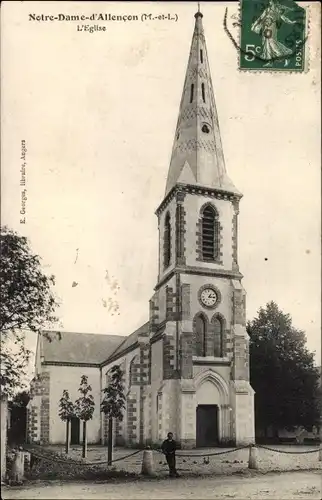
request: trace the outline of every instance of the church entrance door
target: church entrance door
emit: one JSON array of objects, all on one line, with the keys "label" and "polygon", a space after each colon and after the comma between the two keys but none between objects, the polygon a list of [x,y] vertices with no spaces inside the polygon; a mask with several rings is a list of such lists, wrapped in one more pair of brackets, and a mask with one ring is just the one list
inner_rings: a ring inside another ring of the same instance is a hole
[{"label": "church entrance door", "polygon": [[196,447],[210,447],[218,445],[218,405],[198,405],[196,411]]},{"label": "church entrance door", "polygon": [[75,445],[80,444],[80,422],[79,418],[75,417],[72,417],[71,422],[71,445]]}]

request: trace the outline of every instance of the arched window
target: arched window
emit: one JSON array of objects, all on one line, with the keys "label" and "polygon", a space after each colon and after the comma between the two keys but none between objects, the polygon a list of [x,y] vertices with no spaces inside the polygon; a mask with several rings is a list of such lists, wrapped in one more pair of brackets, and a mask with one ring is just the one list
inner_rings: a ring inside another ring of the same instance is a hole
[{"label": "arched window", "polygon": [[205,319],[202,314],[199,314],[195,319],[195,355],[204,357],[206,354],[206,323]]},{"label": "arched window", "polygon": [[166,268],[169,266],[171,259],[171,230],[170,215],[168,212],[165,218],[164,233],[164,268]]},{"label": "arched window", "polygon": [[218,257],[219,245],[219,224],[217,220],[217,213],[213,206],[207,205],[202,214],[202,222],[201,226],[202,234],[202,258],[205,260],[214,260]]},{"label": "arched window", "polygon": [[214,345],[214,356],[217,357],[223,357],[223,322],[220,318],[215,316],[212,321],[213,325]]},{"label": "arched window", "polygon": [[203,82],[201,85],[202,93],[202,97],[204,103],[205,101],[205,86]]},{"label": "arched window", "polygon": [[131,386],[137,382],[137,378],[138,374],[137,373],[137,367],[135,366],[137,362],[137,356],[134,356],[131,361],[129,367],[129,388],[131,388]]},{"label": "arched window", "polygon": [[204,50],[200,49],[200,60],[202,64],[203,62],[203,51]]},{"label": "arched window", "polygon": [[194,84],[191,84],[190,91],[190,103],[194,102],[193,101],[194,89]]}]

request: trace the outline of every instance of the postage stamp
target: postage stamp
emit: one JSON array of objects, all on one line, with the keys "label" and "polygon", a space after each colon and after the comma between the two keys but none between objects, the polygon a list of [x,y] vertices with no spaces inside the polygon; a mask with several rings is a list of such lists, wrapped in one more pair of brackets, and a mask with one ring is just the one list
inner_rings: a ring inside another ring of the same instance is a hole
[{"label": "postage stamp", "polygon": [[239,65],[240,69],[245,70],[293,71],[300,72],[305,71],[306,10],[296,4],[295,0],[241,0],[240,54]]}]

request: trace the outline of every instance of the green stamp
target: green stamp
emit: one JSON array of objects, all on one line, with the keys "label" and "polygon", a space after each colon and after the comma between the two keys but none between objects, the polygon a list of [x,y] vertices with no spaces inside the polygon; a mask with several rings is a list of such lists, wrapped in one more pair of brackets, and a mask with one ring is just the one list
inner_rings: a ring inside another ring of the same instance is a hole
[{"label": "green stamp", "polygon": [[243,70],[280,71],[290,71],[303,72],[305,68],[306,17],[306,10],[296,4],[294,0],[241,0],[241,22],[240,55],[239,67]]}]

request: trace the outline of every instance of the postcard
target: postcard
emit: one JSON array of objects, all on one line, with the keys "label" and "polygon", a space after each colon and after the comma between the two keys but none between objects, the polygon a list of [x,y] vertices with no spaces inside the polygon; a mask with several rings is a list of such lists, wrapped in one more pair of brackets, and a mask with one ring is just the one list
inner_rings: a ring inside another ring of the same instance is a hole
[{"label": "postcard", "polygon": [[[153,453],[155,466],[174,476],[189,467],[170,458],[176,449],[233,447],[246,454],[259,438],[316,439],[313,417],[310,431],[292,409],[290,393],[278,397],[289,402],[282,421],[266,421],[260,406],[262,390],[269,402],[269,388],[282,386],[283,370],[277,374],[258,350],[263,339],[283,366],[277,351],[302,353],[313,372],[321,366],[321,167],[320,148],[321,126],[321,9],[318,2],[287,0],[243,0],[239,2],[145,2],[47,1],[1,2],[1,102],[2,110],[1,171],[1,224],[5,245],[5,271],[12,281],[8,289],[3,332],[23,331],[31,359],[26,370],[28,398],[24,436],[30,446],[57,447],[75,459],[106,461],[105,446],[113,440],[113,461],[142,448],[163,446],[166,461]],[[79,398],[90,394],[92,399],[85,411]],[[128,459],[130,473],[142,467],[137,455],[135,465]],[[94,459],[90,448],[99,443],[103,449]],[[261,382],[255,367],[268,366]],[[151,473],[149,448],[143,469]],[[121,399],[110,404],[112,386]],[[276,392],[270,405],[278,404]]]}]

